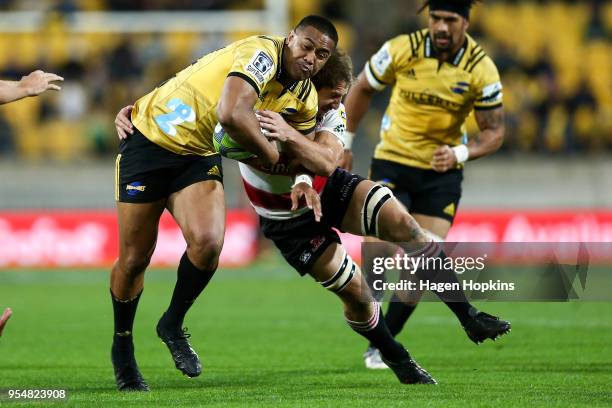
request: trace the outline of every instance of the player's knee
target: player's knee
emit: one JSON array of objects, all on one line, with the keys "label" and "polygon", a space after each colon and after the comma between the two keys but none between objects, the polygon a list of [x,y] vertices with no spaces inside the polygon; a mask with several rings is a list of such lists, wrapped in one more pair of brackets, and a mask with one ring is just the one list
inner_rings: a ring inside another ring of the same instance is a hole
[{"label": "player's knee", "polygon": [[129,253],[119,257],[119,265],[120,271],[126,275],[133,277],[137,276],[144,273],[150,262],[151,258],[149,255],[144,255],[136,253]]},{"label": "player's knee", "polygon": [[202,232],[194,234],[190,237],[187,250],[190,259],[198,269],[211,271],[217,268],[222,247],[222,238],[210,231],[202,231]]}]

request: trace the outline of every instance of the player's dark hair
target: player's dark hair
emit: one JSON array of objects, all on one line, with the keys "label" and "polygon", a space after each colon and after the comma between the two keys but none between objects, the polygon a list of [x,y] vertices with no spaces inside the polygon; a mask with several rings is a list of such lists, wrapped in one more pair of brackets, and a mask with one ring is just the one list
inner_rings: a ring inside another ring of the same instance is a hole
[{"label": "player's dark hair", "polygon": [[343,80],[349,87],[353,80],[353,67],[351,59],[346,53],[346,52],[340,49],[335,49],[323,67],[311,80],[315,86],[316,89],[327,88],[336,88]]},{"label": "player's dark hair", "polygon": [[338,45],[338,34],[336,29],[333,23],[328,19],[324,17],[316,15],[310,15],[305,17],[299,22],[295,28],[295,30],[301,29],[310,26],[316,29],[327,36],[334,41],[334,45]]},{"label": "player's dark hair", "polygon": [[425,0],[422,6],[418,11],[417,14],[419,14],[428,7],[431,10],[444,10],[454,12],[461,15],[467,19],[469,19],[469,12],[472,7],[477,3],[484,1],[482,0]]}]

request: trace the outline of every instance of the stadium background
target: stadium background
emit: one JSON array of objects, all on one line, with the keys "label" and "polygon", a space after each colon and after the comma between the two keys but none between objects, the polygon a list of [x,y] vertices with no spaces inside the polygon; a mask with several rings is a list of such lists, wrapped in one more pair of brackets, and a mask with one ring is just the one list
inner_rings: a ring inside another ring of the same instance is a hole
[{"label": "stadium background", "polygon": [[[331,17],[340,29],[341,44],[353,58],[356,72],[386,39],[426,24],[425,16],[415,16],[420,0],[252,0],[248,1],[190,0],[0,0],[0,79],[16,79],[38,67],[66,77],[62,90],[0,107],[0,271],[0,309],[10,305],[16,312],[0,344],[0,387],[34,385],[72,388],[76,403],[117,401],[107,354],[112,316],[107,295],[108,266],[116,255],[113,180],[114,155],[118,144],[113,125],[114,113],[203,54],[245,36],[264,32],[282,35],[305,14],[318,13]],[[469,241],[612,241],[612,1],[500,1],[490,0],[474,9],[470,31],[498,64],[505,88],[506,140],[502,150],[491,157],[468,164],[458,218],[450,239]],[[137,320],[139,362],[150,382],[167,385],[176,404],[260,402],[300,404],[329,403],[331,397],[355,405],[382,405],[382,396],[397,398],[397,387],[387,374],[363,372],[359,357],[364,345],[343,326],[335,300],[315,286],[297,278],[256,231],[256,221],[243,193],[235,163],[225,161],[225,182],[229,214],[223,266],[243,266],[220,271],[207,294],[194,309],[190,324],[198,348],[205,341],[210,368],[204,381],[223,385],[225,392],[187,386],[173,373],[165,350],[153,341],[151,329],[171,292],[175,265],[185,245],[171,218],[164,218],[154,262],[163,268],[148,273],[146,290]],[[507,398],[501,384],[513,385],[516,406],[579,405],[611,404],[609,339],[612,334],[610,303],[569,305],[521,304],[487,306],[517,324],[510,338],[476,351],[468,349],[453,318],[436,305],[423,305],[411,327],[420,334],[405,341],[449,387],[439,389],[433,401],[452,407],[480,395],[486,403],[503,404]],[[354,146],[356,172],[366,174],[386,99],[380,93],[360,130]],[[430,391],[411,390],[403,395],[422,406],[432,403]],[[476,380],[467,386],[461,372],[472,369]],[[356,255],[360,241],[346,237]],[[530,361],[527,370],[516,361]],[[65,345],[76,350],[68,357]],[[202,336],[209,331],[223,336]],[[332,384],[333,396],[324,392]]]},{"label": "stadium background", "polygon": [[[112,164],[118,143],[113,126],[114,113],[203,54],[241,37],[262,32],[285,33],[303,14],[320,13],[333,18],[340,30],[341,44],[353,57],[356,72],[386,38],[421,27],[427,18],[415,14],[421,2],[388,0],[373,8],[368,1],[326,0],[303,2],[295,0],[239,1],[174,1],[64,0],[60,1],[2,1],[0,19],[0,78],[15,79],[38,67],[66,77],[62,92],[24,100],[0,108],[0,248],[0,266],[37,265],[108,265],[114,257]],[[500,152],[489,158],[468,164],[459,217],[450,239],[473,241],[489,240],[524,241],[535,240],[608,241],[612,238],[612,216],[608,211],[612,198],[612,165],[609,158],[612,147],[612,3],[608,1],[491,1],[474,9],[470,31],[498,64],[505,88],[506,140]],[[239,211],[230,213],[223,265],[252,260],[259,249],[254,219],[243,192],[235,163],[227,162],[224,168],[228,207]],[[354,148],[356,172],[366,174],[387,94],[377,96],[361,128]],[[172,265],[181,252],[182,239],[171,220],[165,220],[155,262]],[[470,120],[469,133],[476,132],[474,120]],[[351,246],[356,249],[359,242],[351,239]]]}]

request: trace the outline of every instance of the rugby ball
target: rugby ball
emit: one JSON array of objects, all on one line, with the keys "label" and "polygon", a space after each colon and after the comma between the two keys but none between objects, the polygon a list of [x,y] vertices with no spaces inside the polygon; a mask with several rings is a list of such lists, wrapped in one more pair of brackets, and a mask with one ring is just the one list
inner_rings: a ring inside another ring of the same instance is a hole
[{"label": "rugby ball", "polygon": [[229,135],[218,122],[214,130],[213,139],[213,144],[216,152],[217,152],[223,156],[235,160],[243,160],[254,157],[255,155],[242,147],[242,146],[229,136]]}]

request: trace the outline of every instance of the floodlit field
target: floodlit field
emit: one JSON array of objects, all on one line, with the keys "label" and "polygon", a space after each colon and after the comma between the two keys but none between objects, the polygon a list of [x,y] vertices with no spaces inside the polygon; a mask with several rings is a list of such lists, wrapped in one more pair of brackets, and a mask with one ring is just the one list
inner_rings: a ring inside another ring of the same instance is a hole
[{"label": "floodlit field", "polygon": [[6,389],[67,389],[69,396],[67,405],[80,406],[125,403],[155,406],[242,405],[283,406],[445,406],[612,406],[612,303],[481,303],[482,309],[510,320],[514,327],[509,336],[477,347],[467,339],[452,314],[440,303],[421,304],[400,338],[419,362],[441,383],[437,386],[408,386],[399,384],[390,371],[366,371],[360,358],[366,343],[343,323],[340,302],[308,278],[301,279],[275,257],[243,270],[220,270],[214,281],[189,314],[186,323],[192,335],[192,344],[202,359],[205,372],[199,377],[191,380],[177,372],[165,346],[156,338],[154,326],[169,300],[174,280],[174,271],[152,271],[148,274],[135,325],[136,350],[140,368],[151,388],[151,393],[120,393],[115,390],[110,355],[112,311],[108,294],[108,271],[12,271],[0,273],[0,309],[10,305],[15,312],[0,341],[0,403],[6,402]]}]

